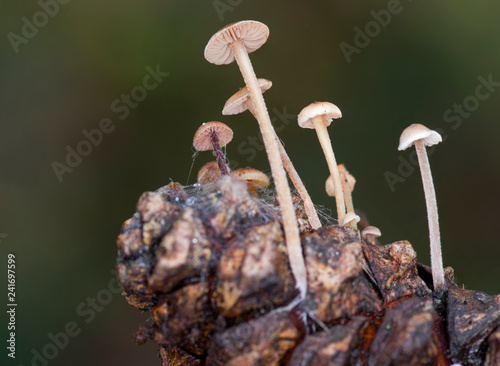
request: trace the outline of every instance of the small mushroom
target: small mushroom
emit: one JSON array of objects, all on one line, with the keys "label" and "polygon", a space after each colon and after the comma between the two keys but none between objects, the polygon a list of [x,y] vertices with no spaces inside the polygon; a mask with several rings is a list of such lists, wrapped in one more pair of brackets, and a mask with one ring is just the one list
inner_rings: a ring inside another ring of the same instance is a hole
[{"label": "small mushroom", "polygon": [[212,161],[207,163],[200,169],[198,173],[197,178],[198,183],[203,185],[206,184],[213,183],[219,180],[222,176],[221,172],[219,168],[218,163],[217,161]]},{"label": "small mushroom", "polygon": [[229,170],[223,153],[221,149],[233,139],[233,132],[230,127],[223,123],[215,121],[211,122],[203,123],[196,132],[193,141],[193,145],[197,151],[204,151],[213,150],[213,153],[216,158],[220,171],[222,175],[229,175]]},{"label": "small mushroom", "polygon": [[339,192],[342,194],[335,194],[337,213],[339,223],[343,223],[345,214],[346,213],[342,186],[340,176],[330,138],[328,133],[327,128],[331,123],[332,119],[337,119],[342,117],[340,109],[332,103],[324,102],[315,102],[304,108],[298,116],[298,123],[300,127],[305,128],[315,129],[326,159],[333,181],[335,189],[335,192]]},{"label": "small mushroom", "polygon": [[286,175],[280,156],[278,143],[255,73],[248,54],[258,49],[266,42],[269,35],[269,29],[265,24],[255,21],[241,21],[226,26],[213,35],[207,44],[204,54],[208,61],[217,65],[228,64],[235,60],[239,67],[249,92],[251,101],[255,107],[255,112],[263,138],[271,169],[281,210],[290,266],[302,299],[307,293],[307,274],[300,240],[299,231],[291,194]]},{"label": "small mushroom", "polygon": [[251,195],[255,197],[258,197],[257,193],[257,189],[269,186],[270,182],[268,176],[262,172],[258,170],[253,168],[248,167],[246,168],[242,168],[234,170],[231,174],[231,176],[237,179],[245,181],[247,183],[248,189]]},{"label": "small mushroom", "polygon": [[[234,115],[242,113],[248,109],[255,117],[255,110],[251,101],[249,92],[247,87],[245,86],[227,100],[223,108],[222,115]],[[272,87],[272,83],[270,80],[260,78],[257,79],[259,87],[262,93],[263,93]]]},{"label": "small mushroom", "polygon": [[376,237],[377,238],[381,236],[381,232],[377,227],[371,226],[367,226],[366,228],[362,230],[361,235],[364,240],[372,244],[375,244]]},{"label": "small mushroom", "polygon": [[412,124],[404,130],[400,137],[398,149],[400,151],[405,150],[414,145],[417,153],[422,179],[427,210],[428,218],[430,242],[431,256],[431,263],[434,291],[440,291],[446,289],[444,275],[439,226],[439,221],[436,196],[429,161],[425,147],[436,145],[442,141],[442,137],[438,132],[431,130],[420,124]]},{"label": "small mushroom", "polygon": [[355,226],[360,220],[360,218],[356,213],[352,212],[348,212],[344,217],[342,224],[344,226]]},{"label": "small mushroom", "polygon": [[[302,200],[304,204],[304,208],[310,225],[315,230],[322,226],[311,198],[307,191],[307,190],[286,151],[282,143],[278,141],[278,145],[283,165]],[[251,112],[253,116],[257,118],[253,104],[250,99],[250,95],[246,86],[245,86],[232,96],[226,103],[222,112],[223,115],[232,115],[242,113],[247,110]],[[259,84],[262,94],[272,86],[272,82],[266,79],[258,79]]]},{"label": "small mushroom", "polygon": [[[352,199],[352,194],[356,180],[345,168],[344,164],[339,164],[338,166],[344,198],[347,213],[348,212],[355,212]],[[335,198],[335,188],[331,174],[330,177],[326,180],[325,184],[325,188],[328,195]],[[351,223],[350,227],[357,228],[356,223],[352,222]]]},{"label": "small mushroom", "polygon": [[354,208],[352,198],[352,194],[356,180],[346,169],[344,164],[339,164],[338,167],[342,185],[344,196],[345,203],[347,212],[354,212]]}]

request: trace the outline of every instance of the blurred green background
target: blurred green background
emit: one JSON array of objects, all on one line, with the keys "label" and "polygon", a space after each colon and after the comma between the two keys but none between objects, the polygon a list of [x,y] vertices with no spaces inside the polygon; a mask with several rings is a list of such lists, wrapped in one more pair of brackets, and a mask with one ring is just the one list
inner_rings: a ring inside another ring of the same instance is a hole
[{"label": "blurred green background", "polygon": [[[265,96],[271,116],[281,126],[279,114],[296,115],[313,100],[331,101],[340,107],[344,117],[329,128],[337,158],[357,178],[353,201],[383,233],[382,243],[406,239],[412,243],[421,262],[429,263],[428,234],[425,206],[419,172],[401,166],[411,158],[410,151],[397,152],[399,135],[406,126],[417,121],[442,132],[447,138],[430,157],[437,192],[445,266],[453,266],[459,285],[493,294],[500,294],[500,248],[497,231],[500,220],[499,84],[479,89],[480,100],[475,97],[480,77],[500,82],[500,3],[496,1],[365,1],[192,1],[146,1],[68,2],[47,8],[54,16],[44,16],[38,2],[1,2],[0,114],[0,229],[1,297],[7,299],[6,263],[8,252],[17,255],[17,359],[8,359],[2,346],[2,365],[44,365],[33,356],[44,351],[53,358],[47,365],[159,365],[155,345],[133,346],[131,335],[148,316],[127,305],[123,297],[110,291],[116,257],[115,240],[122,222],[131,216],[141,192],[158,188],[173,180],[185,184],[193,161],[192,136],[200,123],[217,119],[232,126],[236,136],[227,149],[229,159],[242,166],[250,166],[269,172],[267,159],[263,151],[249,152],[249,141],[258,136],[258,126],[249,113],[227,117],[221,116],[222,105],[244,83],[235,64],[217,67],[204,60],[203,51],[208,39],[222,26],[243,19],[261,20],[272,31],[267,44],[251,56],[257,74],[274,82]],[[278,132],[315,202],[335,211],[334,201],[323,192],[328,170],[314,131],[299,129],[294,117],[287,116],[288,125]],[[54,162],[66,164],[67,147],[85,149],[83,130],[92,131],[107,117],[115,128],[69,171],[55,175]],[[145,96],[135,89],[139,103],[128,108],[120,99],[142,84],[148,67],[157,68],[170,74]],[[194,183],[197,170],[213,157],[207,152],[196,157],[189,183]],[[61,334],[70,323],[80,332],[66,342]],[[340,46],[351,47],[349,63]],[[390,185],[387,180],[388,173],[400,177]],[[1,333],[7,339],[7,325],[3,320]],[[356,27],[372,36],[359,36]],[[94,311],[90,302],[97,297]],[[395,12],[388,18],[388,7]]]}]

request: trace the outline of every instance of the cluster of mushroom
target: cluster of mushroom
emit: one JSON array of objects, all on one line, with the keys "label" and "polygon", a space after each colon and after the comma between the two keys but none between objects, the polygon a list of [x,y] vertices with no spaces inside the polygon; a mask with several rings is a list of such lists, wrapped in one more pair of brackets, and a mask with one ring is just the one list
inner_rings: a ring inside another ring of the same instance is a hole
[{"label": "cluster of mushroom", "polygon": [[[269,35],[269,28],[259,21],[241,21],[227,26],[216,33],[209,41],[205,49],[205,58],[210,62],[217,65],[229,64],[236,60],[246,85],[227,101],[222,111],[223,115],[234,115],[249,110],[258,122],[269,161],[276,192],[282,215],[284,231],[290,265],[301,297],[305,296],[307,289],[306,267],[304,261],[297,222],[287,175],[287,173],[303,201],[306,214],[311,227],[316,230],[322,226],[311,198],[272,126],[263,95],[272,85],[271,81],[257,78],[248,54],[260,48],[266,41]],[[326,190],[329,195],[335,197],[338,221],[340,225],[349,226],[357,230],[357,224],[361,219],[355,212],[351,195],[356,181],[345,168],[342,163],[338,166],[327,129],[333,119],[342,118],[342,113],[337,106],[328,102],[314,102],[302,110],[298,116],[299,127],[315,130],[324,153],[330,174],[326,182]],[[239,169],[231,172],[226,162],[222,148],[233,139],[233,132],[228,126],[220,122],[209,122],[203,124],[195,134],[193,145],[199,151],[213,150],[216,160],[205,165],[198,174],[198,183],[204,184],[216,181],[226,174],[247,182],[250,192],[255,196],[257,188],[269,185],[269,178],[263,173],[252,168]],[[429,146],[441,140],[439,134],[420,125],[412,125],[402,133],[399,149],[404,149],[414,144],[423,170],[423,178],[428,210],[432,219],[430,223],[432,264],[435,290],[444,289],[444,278],[442,266],[437,219],[437,209],[430,172],[424,146]],[[376,227],[367,226],[361,234],[363,239],[372,244],[381,233]]]}]

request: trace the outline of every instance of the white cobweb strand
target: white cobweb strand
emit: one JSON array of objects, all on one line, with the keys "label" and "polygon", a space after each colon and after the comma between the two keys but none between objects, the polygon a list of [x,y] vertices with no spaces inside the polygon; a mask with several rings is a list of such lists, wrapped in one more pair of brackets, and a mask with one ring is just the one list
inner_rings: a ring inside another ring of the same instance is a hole
[{"label": "white cobweb strand", "polygon": [[273,178],[276,188],[278,199],[282,213],[283,223],[290,265],[293,274],[296,281],[296,286],[299,290],[302,297],[305,297],[307,290],[307,275],[293,203],[288,183],[279,152],[278,141],[273,129],[257,79],[246,50],[241,41],[237,40],[231,44],[237,62],[242,74],[250,95],[251,100],[254,105],[269,161]]},{"label": "white cobweb strand", "polygon": [[428,216],[429,231],[431,255],[431,263],[434,291],[445,290],[445,285],[441,246],[438,213],[436,196],[429,162],[423,140],[419,140],[414,143],[416,150],[420,166],[423,185]]}]

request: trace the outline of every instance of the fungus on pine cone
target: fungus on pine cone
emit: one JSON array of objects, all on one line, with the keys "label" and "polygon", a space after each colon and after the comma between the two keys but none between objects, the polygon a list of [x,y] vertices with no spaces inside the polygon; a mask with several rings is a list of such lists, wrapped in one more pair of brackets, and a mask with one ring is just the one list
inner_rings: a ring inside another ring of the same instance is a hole
[{"label": "fungus on pine cone", "polygon": [[249,195],[246,184],[225,176],[218,183],[201,186],[185,187],[172,183],[154,192],[144,193],[139,200],[136,213],[124,223],[117,241],[118,251],[117,276],[129,305],[152,312],[152,323],[142,325],[134,337],[138,344],[152,338],[159,346],[159,355],[164,365],[397,365],[498,365],[500,361],[500,297],[458,288],[453,281],[453,270],[447,269],[447,293],[437,296],[432,291],[432,280],[428,268],[416,262],[416,254],[408,241],[402,241],[383,246],[364,243],[356,230],[341,226],[326,226],[314,231],[307,225],[300,199],[294,198],[307,270],[309,288],[306,298],[293,308],[286,307],[298,295],[289,265],[278,206]]}]

